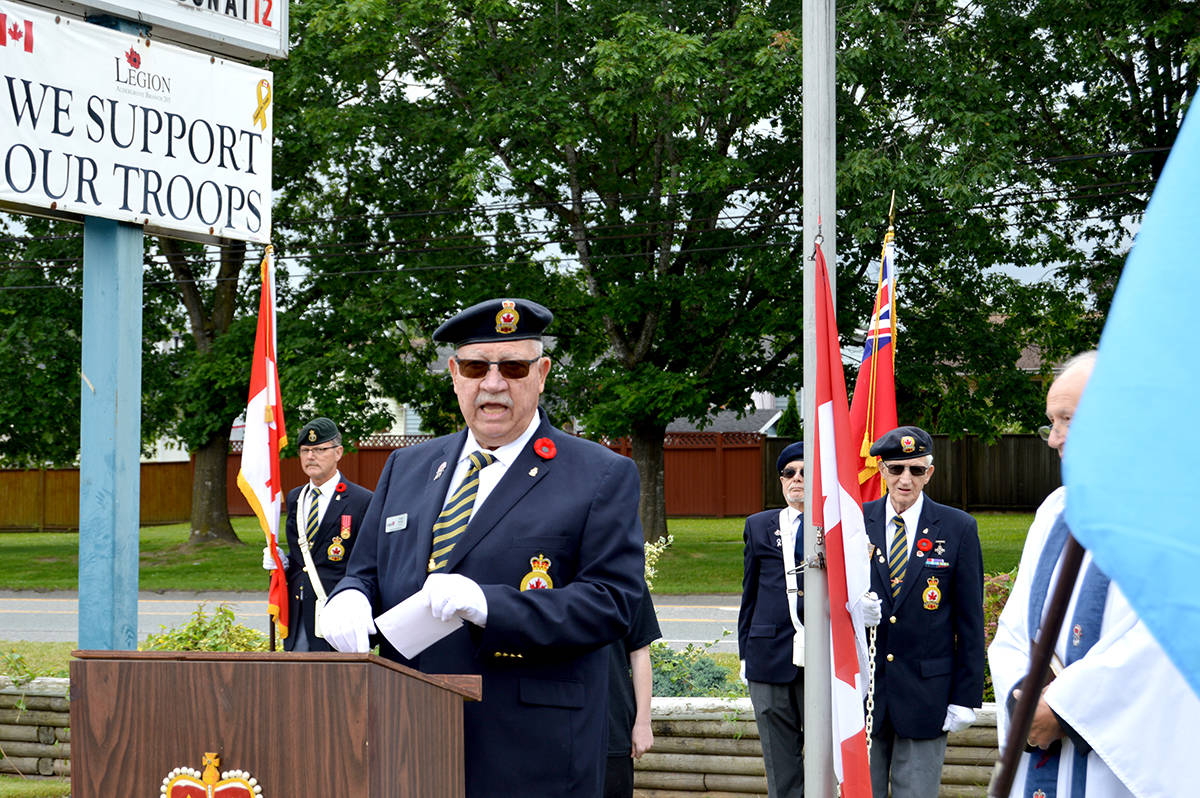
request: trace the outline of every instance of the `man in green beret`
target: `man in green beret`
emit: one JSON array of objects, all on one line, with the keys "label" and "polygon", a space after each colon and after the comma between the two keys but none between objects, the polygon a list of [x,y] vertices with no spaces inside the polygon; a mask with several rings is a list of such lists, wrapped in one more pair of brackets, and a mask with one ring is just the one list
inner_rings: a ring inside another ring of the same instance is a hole
[{"label": "man in green beret", "polygon": [[[307,483],[290,491],[286,499],[286,536],[289,553],[280,556],[287,574],[289,601],[289,625],[283,648],[289,651],[332,651],[332,647],[324,640],[318,627],[318,608],[323,606],[327,595],[344,575],[349,554],[357,540],[360,524],[372,497],[372,491],[342,478],[337,466],[343,454],[342,437],[335,423],[327,418],[318,416],[301,428],[297,441],[301,468],[309,478]],[[264,547],[263,567],[268,570],[275,569],[275,560]]]}]

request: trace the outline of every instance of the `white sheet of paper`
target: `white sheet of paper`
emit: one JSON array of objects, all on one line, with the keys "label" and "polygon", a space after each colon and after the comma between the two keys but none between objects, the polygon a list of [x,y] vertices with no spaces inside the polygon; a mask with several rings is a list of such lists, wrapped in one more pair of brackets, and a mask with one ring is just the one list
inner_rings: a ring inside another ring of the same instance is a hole
[{"label": "white sheet of paper", "polygon": [[432,616],[427,596],[422,590],[375,618],[376,627],[403,656],[410,658],[420,653],[429,646],[453,632],[463,625],[463,620],[457,616],[445,622]]}]

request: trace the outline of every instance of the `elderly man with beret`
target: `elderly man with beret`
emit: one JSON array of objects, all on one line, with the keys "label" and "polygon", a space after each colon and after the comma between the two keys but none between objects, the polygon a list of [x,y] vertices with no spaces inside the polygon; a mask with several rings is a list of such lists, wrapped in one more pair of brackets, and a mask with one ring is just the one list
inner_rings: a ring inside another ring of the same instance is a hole
[{"label": "elderly man with beret", "polygon": [[961,730],[975,721],[975,709],[982,705],[984,666],[983,567],[976,521],[964,512],[937,503],[922,493],[934,473],[932,439],[926,431],[912,425],[892,430],[872,445],[870,453],[878,458],[888,495],[863,506],[865,526],[872,548],[871,588],[882,598],[882,622],[878,625],[874,674],[874,712],[870,756],[872,788],[875,798],[891,798],[928,798],[938,795],[948,732]]},{"label": "elderly man with beret", "polygon": [[599,445],[553,428],[537,403],[552,365],[540,339],[553,314],[535,301],[505,298],[486,301],[466,309],[436,329],[433,340],[454,345],[448,368],[466,426],[461,432],[393,452],[384,468],[346,574],[328,604],[327,637],[339,651],[366,651],[375,616],[422,591],[435,618],[465,620],[463,626],[408,660],[386,638],[379,643],[382,655],[428,673],[481,674],[483,701],[464,706],[465,783],[467,796],[600,796],[605,765],[609,643],[626,636],[643,587],[643,535],[638,517],[639,479],[634,462]]},{"label": "elderly man with beret", "polygon": [[[340,431],[331,419],[319,417],[310,421],[301,429],[297,439],[301,468],[309,478],[307,483],[290,491],[286,498],[286,536],[289,554],[280,556],[287,574],[289,602],[289,625],[283,648],[289,651],[333,651],[317,627],[318,608],[324,604],[327,595],[345,574],[347,559],[357,540],[360,526],[372,496],[372,491],[342,478],[338,466],[344,451]],[[275,569],[275,560],[265,548],[263,568]]]},{"label": "elderly man with beret", "polygon": [[769,796],[795,798],[803,795],[803,623],[803,577],[796,565],[803,562],[803,519],[805,494],[803,441],[784,447],[776,462],[786,506],[781,510],[768,510],[750,515],[745,522],[743,591],[738,620],[739,655],[754,710],[764,757]]}]

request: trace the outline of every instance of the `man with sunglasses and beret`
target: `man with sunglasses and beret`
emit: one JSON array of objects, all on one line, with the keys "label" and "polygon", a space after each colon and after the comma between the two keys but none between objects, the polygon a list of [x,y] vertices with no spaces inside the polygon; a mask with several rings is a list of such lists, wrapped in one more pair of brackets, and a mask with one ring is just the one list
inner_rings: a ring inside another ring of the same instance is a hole
[{"label": "man with sunglasses and beret", "polygon": [[[288,543],[288,554],[279,553],[287,575],[289,603],[288,633],[283,642],[286,651],[333,651],[321,634],[318,621],[318,608],[345,573],[347,559],[357,540],[360,526],[372,496],[372,491],[342,478],[338,466],[344,451],[340,431],[331,419],[318,416],[302,427],[297,439],[300,464],[309,481],[287,493],[285,537]],[[277,566],[268,548],[264,548],[263,569],[272,570]]]},{"label": "man with sunglasses and beret", "polygon": [[483,701],[464,705],[465,795],[478,798],[513,795],[600,796],[607,756],[608,652],[605,646],[626,636],[643,590],[643,534],[638,516],[639,478],[633,461],[606,448],[555,429],[537,404],[551,366],[540,339],[553,314],[535,301],[503,298],[482,302],[459,313],[436,329],[433,340],[455,345],[448,367],[466,427],[461,432],[393,452],[383,470],[346,575],[330,598],[324,623],[327,638],[338,651],[367,651],[376,616],[422,591],[435,619],[461,619],[464,625],[409,659],[384,638],[378,640],[382,655],[429,674],[481,674]]},{"label": "man with sunglasses and beret", "polygon": [[743,590],[738,619],[738,644],[741,667],[753,707],[763,753],[769,798],[802,798],[804,793],[803,730],[804,681],[803,576],[797,565],[803,562],[803,521],[805,494],[803,441],[785,446],[776,462],[786,506],[781,510],[769,509],[749,516],[745,521]]},{"label": "man with sunglasses and beret", "polygon": [[916,426],[901,426],[874,442],[870,454],[878,459],[888,495],[863,506],[865,524],[871,547],[871,588],[882,600],[882,621],[878,624],[874,670],[874,708],[870,763],[873,795],[878,798],[893,798],[929,798],[938,794],[948,732],[964,729],[975,721],[975,709],[982,706],[984,661],[983,568],[977,524],[969,514],[937,503],[922,493],[934,473],[932,437]]}]

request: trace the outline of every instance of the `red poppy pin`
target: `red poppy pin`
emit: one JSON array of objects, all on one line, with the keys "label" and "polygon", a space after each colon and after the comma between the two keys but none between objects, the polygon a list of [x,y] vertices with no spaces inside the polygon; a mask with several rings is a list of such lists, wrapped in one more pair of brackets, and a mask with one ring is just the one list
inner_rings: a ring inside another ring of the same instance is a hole
[{"label": "red poppy pin", "polygon": [[335,491],[339,493],[345,492],[347,488],[346,484],[344,482],[340,482],[335,486]]},{"label": "red poppy pin", "polygon": [[553,459],[557,453],[556,447],[553,441],[545,436],[536,440],[534,444],[534,450],[537,455],[545,460]]},{"label": "red poppy pin", "polygon": [[932,544],[930,540],[926,538],[921,538],[917,540],[916,546],[919,550],[923,552],[929,552],[932,548]]}]

